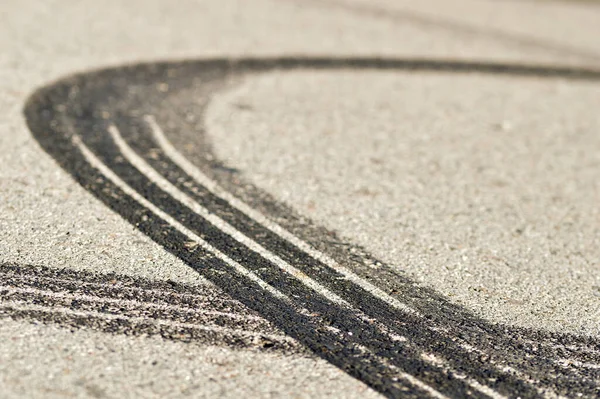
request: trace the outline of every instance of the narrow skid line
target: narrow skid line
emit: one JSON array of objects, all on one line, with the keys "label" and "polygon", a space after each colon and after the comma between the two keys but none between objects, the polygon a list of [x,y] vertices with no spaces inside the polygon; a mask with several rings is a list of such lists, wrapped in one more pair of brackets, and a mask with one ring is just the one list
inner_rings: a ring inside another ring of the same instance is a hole
[{"label": "narrow skid line", "polygon": [[[186,313],[192,313],[196,314],[220,316],[242,320],[250,320],[266,322],[262,317],[251,315],[241,315],[234,313],[190,308],[164,304],[157,304],[126,299],[105,298],[83,294],[76,294],[63,292],[61,293],[33,288],[15,288],[8,286],[0,285],[0,292],[13,293],[23,293],[38,294],[46,297],[53,298],[84,300],[96,303],[107,303],[119,305],[130,305],[143,308],[165,310],[171,310]],[[4,299],[0,297],[0,302]]]},{"label": "narrow skid line", "polygon": [[[121,288],[133,289],[151,291],[159,293],[183,295],[194,295],[193,293],[172,291],[158,288],[142,288],[132,285],[136,280],[128,276],[107,274],[94,273],[86,271],[83,273],[90,275],[89,280],[82,281],[80,276],[72,277],[65,276],[64,274],[75,273],[79,271],[69,271],[65,272],[64,268],[55,270],[60,273],[61,277],[45,272],[41,272],[32,267],[25,270],[14,270],[6,266],[6,264],[0,264],[0,276],[9,278],[34,279],[41,279],[59,282],[91,285],[105,288],[109,278],[116,279],[125,277],[132,280],[128,281],[115,280],[113,284]],[[187,289],[213,291],[218,292],[220,289],[210,282],[201,277],[201,280],[189,285],[182,283],[177,285],[183,286]],[[156,284],[157,282],[140,277],[139,280],[144,284]],[[106,281],[100,281],[103,277]]]},{"label": "narrow skid line", "polygon": [[[187,293],[174,291],[170,291],[152,288],[142,288],[138,287],[117,285],[111,286],[104,283],[84,281],[72,279],[58,278],[39,276],[15,275],[15,277],[5,281],[9,281],[15,284],[21,283],[28,286],[41,280],[51,284],[59,283],[76,285],[80,289],[89,287],[93,287],[103,289],[118,290],[120,293],[128,291],[135,293],[146,294],[155,296],[155,299],[165,300],[169,300],[174,297],[177,298],[194,300],[204,302],[209,300],[214,301],[209,295],[213,294],[223,295],[227,295],[215,289],[205,293]],[[226,303],[241,304],[237,300],[229,298],[219,298],[219,303]],[[61,291],[68,288],[57,286],[56,289]]]},{"label": "narrow skid line", "polygon": [[201,325],[189,323],[185,323],[139,317],[130,317],[89,311],[83,312],[65,308],[50,308],[43,306],[30,304],[24,305],[19,302],[6,301],[0,306],[0,310],[9,311],[35,311],[50,314],[64,314],[82,317],[90,317],[109,320],[126,320],[131,322],[151,324],[159,326],[163,325],[171,327],[193,329],[224,334],[253,338],[266,338],[275,341],[298,343],[293,339],[284,335],[278,335],[250,332],[250,331],[227,328],[228,327]]}]

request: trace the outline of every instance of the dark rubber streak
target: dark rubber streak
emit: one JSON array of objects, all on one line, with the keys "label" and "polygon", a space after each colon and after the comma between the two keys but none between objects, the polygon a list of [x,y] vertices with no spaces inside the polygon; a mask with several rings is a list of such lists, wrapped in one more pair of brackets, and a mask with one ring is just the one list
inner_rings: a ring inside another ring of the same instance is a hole
[{"label": "dark rubber streak", "polygon": [[148,135],[146,127],[139,123],[132,122],[128,125],[119,124],[119,128],[129,145],[154,168],[174,185],[212,212],[261,245],[323,285],[363,312],[385,325],[394,333],[408,338],[410,343],[429,353],[436,353],[448,361],[451,366],[474,378],[483,384],[489,384],[491,379],[495,379],[499,383],[491,385],[502,394],[535,395],[533,391],[520,380],[508,373],[502,373],[489,367],[489,363],[481,358],[479,354],[467,351],[459,346],[452,338],[432,329],[435,325],[428,320],[394,308],[364,289],[349,281],[341,274],[319,261],[313,258],[290,243],[261,225],[213,194],[207,189],[196,182],[163,154]]},{"label": "dark rubber streak", "polygon": [[201,237],[208,243],[252,271],[264,281],[294,301],[298,307],[320,315],[324,322],[324,327],[334,327],[349,335],[343,338],[346,342],[365,346],[379,356],[448,395],[458,397],[488,397],[472,390],[463,379],[457,378],[447,371],[431,365],[421,359],[419,352],[404,343],[395,342],[375,325],[360,318],[356,311],[339,306],[324,297],[244,245],[240,243],[160,189],[124,159],[122,155],[107,133],[103,136],[95,135],[91,137],[84,134],[86,143],[106,165],[131,187],[163,211],[174,217],[186,227]]},{"label": "dark rubber streak", "polygon": [[[591,398],[599,394],[599,383],[589,369],[566,370],[551,363],[562,350],[550,348],[545,344],[577,345],[583,348],[568,353],[598,362],[597,357],[583,350],[599,348],[598,339],[530,330],[491,324],[478,318],[466,309],[451,303],[435,291],[421,287],[372,258],[358,247],[344,243],[333,233],[313,224],[246,182],[234,171],[215,160],[204,137],[202,122],[185,120],[185,113],[192,109],[198,114],[198,103],[191,107],[182,94],[200,91],[200,106],[205,106],[214,91],[224,86],[232,77],[276,69],[380,69],[428,72],[479,73],[600,81],[600,72],[588,69],[541,67],[522,65],[424,60],[376,59],[278,58],[274,59],[213,60],[143,65],[100,71],[86,75],[78,75],[36,92],[28,102],[25,112],[30,129],[45,150],[83,186],[144,233],[179,257],[233,297],[253,309],[318,355],[390,397],[404,396],[408,392],[417,398],[426,394],[410,384],[399,384],[387,367],[374,358],[354,350],[355,343],[382,349],[384,355],[403,365],[414,375],[423,376],[419,363],[393,359],[393,351],[401,348],[380,335],[377,329],[364,325],[353,311],[332,308],[328,314],[353,320],[330,320],[304,316],[298,307],[273,297],[211,255],[198,250],[191,252],[182,247],[185,237],[131,199],[90,167],[70,141],[71,134],[78,131],[93,148],[98,142],[89,142],[106,136],[106,128],[111,119],[123,127],[147,113],[155,114],[174,144],[181,142],[201,143],[192,151],[178,147],[193,162],[222,186],[302,239],[425,315],[431,322],[401,324],[398,310],[382,307],[374,297],[357,298],[365,293],[361,288],[331,281],[335,273],[304,257],[300,263],[311,271],[311,275],[347,298],[369,316],[403,332],[419,346],[439,353],[461,372],[480,381],[487,376],[493,379],[485,383],[501,392],[520,393],[523,398],[537,396],[528,382],[476,368],[490,360],[506,363],[533,377],[536,386],[567,395],[579,393]],[[135,174],[126,166],[113,163],[112,168],[132,185],[159,206],[200,232],[209,232],[215,246],[219,245],[228,256],[239,259],[246,268],[265,267],[272,284],[289,293],[306,294],[311,292],[292,278],[285,276],[263,260],[186,211]],[[455,397],[473,394],[454,382],[433,378],[432,387]],[[360,329],[363,336],[359,341],[326,330],[330,323],[340,326]],[[471,355],[462,359],[453,340],[471,344],[486,354],[479,360]],[[95,153],[110,164],[119,154],[111,143],[103,141]],[[300,306],[317,310],[329,305],[327,300],[301,297]],[[429,325],[444,327],[450,334],[430,334]],[[282,240],[272,241],[268,238],[261,241],[268,248],[278,248]],[[242,220],[232,224],[239,230],[256,228]],[[160,94],[154,86],[168,81],[169,93]],[[294,256],[294,249],[288,246],[277,252]],[[365,267],[368,263],[378,265],[377,274]]]},{"label": "dark rubber streak", "polygon": [[[2,264],[0,268],[0,305],[3,316],[17,319],[28,318],[45,322],[62,323],[63,319],[76,320],[76,326],[98,329],[97,322],[99,316],[92,313],[87,316],[61,314],[54,311],[61,308],[84,313],[93,312],[116,316],[120,319],[127,319],[127,324],[119,322],[121,326],[129,326],[124,333],[133,335],[138,328],[138,335],[148,333],[148,329],[161,330],[164,326],[154,326],[151,322],[196,324],[199,328],[175,326],[167,327],[173,330],[178,328],[197,332],[191,333],[180,333],[182,340],[209,343],[216,343],[219,334],[224,335],[220,341],[224,344],[238,340],[247,347],[290,353],[305,353],[302,347],[290,341],[270,338],[283,334],[238,302],[234,311],[238,317],[233,318],[226,315],[205,313],[201,310],[230,312],[234,309],[224,307],[217,295],[224,296],[216,288],[188,286],[176,283],[154,282],[149,280],[113,274],[94,274],[86,272],[31,266],[20,266],[12,264]],[[211,327],[215,326],[241,330],[257,334],[255,341],[248,337],[214,331],[203,332],[202,326]],[[46,307],[48,311],[19,309],[18,305],[29,304]],[[194,298],[193,295],[205,295],[207,290],[211,291],[212,297]],[[37,292],[14,292],[14,288],[19,289],[28,288]],[[58,297],[51,295],[56,293],[69,294],[75,297]],[[146,318],[149,323],[129,320],[131,318]],[[77,275],[80,284],[74,284],[68,281]],[[138,288],[130,295],[132,291],[122,291],[127,288]],[[85,295],[92,298],[77,298],[77,295]],[[151,326],[143,329],[134,326],[141,325]],[[111,326],[115,323],[110,319],[105,319]],[[54,283],[49,282],[48,277],[54,277]],[[225,300],[230,305],[235,301]],[[201,339],[204,335],[211,340]],[[162,307],[169,304],[170,308]],[[113,300],[107,302],[101,299]]]}]

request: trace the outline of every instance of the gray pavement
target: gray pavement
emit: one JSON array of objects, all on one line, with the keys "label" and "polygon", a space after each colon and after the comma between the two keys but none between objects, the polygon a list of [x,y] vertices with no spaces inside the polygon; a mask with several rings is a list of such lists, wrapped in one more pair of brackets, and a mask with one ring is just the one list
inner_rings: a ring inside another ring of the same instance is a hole
[{"label": "gray pavement", "polygon": [[[206,136],[216,156],[246,180],[346,242],[357,244],[400,276],[433,291],[488,323],[600,339],[600,252],[600,189],[597,177],[600,173],[600,84],[588,81],[433,72],[347,71],[276,71],[250,76],[214,95],[204,115]],[[23,114],[25,102],[36,89],[73,73],[146,61],[284,55],[381,57],[600,68],[600,6],[591,2],[401,1],[180,1],[76,2],[27,0],[0,4],[0,187],[0,262],[92,273],[124,275],[159,282],[172,281],[194,287],[211,286],[220,300],[230,296],[137,229],[75,182],[35,141]],[[379,393],[311,351],[286,353],[251,347],[238,348],[208,340],[173,340],[157,334],[108,332],[93,324],[63,323],[32,315],[29,299],[12,299],[2,290],[3,316],[0,320],[0,392],[2,397],[377,397]],[[28,318],[5,310],[9,306],[30,307]],[[286,327],[276,324],[268,328],[283,336]],[[60,295],[82,295],[67,286]],[[579,393],[563,387],[567,397]],[[381,269],[371,268],[375,280]]]}]

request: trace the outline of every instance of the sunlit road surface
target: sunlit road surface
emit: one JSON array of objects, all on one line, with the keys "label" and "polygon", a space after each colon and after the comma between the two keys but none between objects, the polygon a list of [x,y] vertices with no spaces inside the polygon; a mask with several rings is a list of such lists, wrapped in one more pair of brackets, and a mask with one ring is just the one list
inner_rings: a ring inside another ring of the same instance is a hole
[{"label": "sunlit road surface", "polygon": [[0,226],[1,268],[0,380],[8,397],[88,396],[327,397],[597,397],[600,372],[598,250],[600,219],[598,210],[600,58],[597,41],[599,9],[592,3],[394,2],[322,1],[180,3],[176,8],[166,4],[78,4],[59,8],[47,3],[8,5],[9,24],[3,25],[2,158]]}]

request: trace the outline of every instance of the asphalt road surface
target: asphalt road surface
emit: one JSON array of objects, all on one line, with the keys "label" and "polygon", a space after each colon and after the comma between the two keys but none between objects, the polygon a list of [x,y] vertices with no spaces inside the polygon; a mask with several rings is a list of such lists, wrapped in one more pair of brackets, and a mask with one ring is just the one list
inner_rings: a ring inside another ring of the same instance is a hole
[{"label": "asphalt road surface", "polygon": [[72,6],[63,17],[48,3],[31,4],[34,15],[22,11],[23,4],[6,6],[13,23],[4,28],[15,40],[5,39],[7,86],[2,104],[8,115],[2,143],[2,216],[0,384],[8,397],[117,397],[121,396],[288,397],[597,397],[600,393],[600,283],[598,279],[600,136],[600,49],[589,35],[598,32],[599,9],[594,4],[458,2],[453,6],[351,1],[270,2],[221,2],[139,5]]}]

